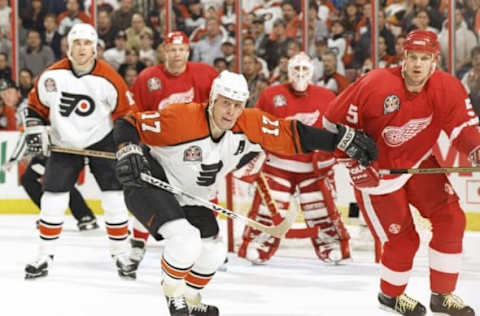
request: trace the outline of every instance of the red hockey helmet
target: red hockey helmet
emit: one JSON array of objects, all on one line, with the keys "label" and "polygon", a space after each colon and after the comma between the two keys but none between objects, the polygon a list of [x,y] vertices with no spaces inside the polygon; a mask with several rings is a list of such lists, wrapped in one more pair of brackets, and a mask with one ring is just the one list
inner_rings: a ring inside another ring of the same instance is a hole
[{"label": "red hockey helmet", "polygon": [[169,32],[163,42],[165,44],[171,44],[169,43],[176,44],[185,44],[189,45],[189,39],[185,33],[181,31],[171,31],[173,32]]},{"label": "red hockey helmet", "polygon": [[426,52],[431,53],[435,55],[438,55],[440,51],[439,44],[436,34],[430,31],[420,30],[413,30],[407,34],[407,36],[403,44],[404,51],[410,51],[410,50]]}]

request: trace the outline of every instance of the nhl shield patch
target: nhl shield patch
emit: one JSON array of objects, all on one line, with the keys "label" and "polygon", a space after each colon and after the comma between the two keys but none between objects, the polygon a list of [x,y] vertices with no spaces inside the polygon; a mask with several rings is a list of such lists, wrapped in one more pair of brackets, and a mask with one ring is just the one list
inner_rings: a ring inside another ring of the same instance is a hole
[{"label": "nhl shield patch", "polygon": [[287,104],[286,97],[280,94],[279,95],[275,95],[273,98],[273,103],[275,107],[277,107],[286,106]]},{"label": "nhl shield patch", "polygon": [[183,160],[186,161],[202,161],[202,149],[198,146],[194,145],[192,146],[191,146],[184,151],[184,155]]},{"label": "nhl shield patch", "polygon": [[44,83],[44,85],[47,93],[48,92],[57,92],[57,89],[55,80],[52,78],[47,78]]},{"label": "nhl shield patch", "polygon": [[149,91],[153,91],[158,90],[162,88],[162,85],[160,79],[157,77],[153,77],[149,79],[148,78],[147,85]]},{"label": "nhl shield patch", "polygon": [[398,96],[394,95],[390,95],[386,97],[384,101],[384,114],[387,114],[392,113],[399,110],[400,108],[400,100]]}]

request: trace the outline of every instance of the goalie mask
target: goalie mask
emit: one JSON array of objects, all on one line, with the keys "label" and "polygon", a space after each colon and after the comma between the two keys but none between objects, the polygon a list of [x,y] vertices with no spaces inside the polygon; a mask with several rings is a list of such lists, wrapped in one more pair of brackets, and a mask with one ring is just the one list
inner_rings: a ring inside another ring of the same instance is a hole
[{"label": "goalie mask", "polygon": [[217,78],[214,79],[210,93],[210,106],[212,106],[219,94],[223,96],[236,101],[241,101],[244,107],[249,97],[249,93],[247,81],[243,75],[224,70],[220,74]]},{"label": "goalie mask", "polygon": [[305,52],[300,52],[289,59],[288,64],[288,80],[291,85],[295,91],[301,92],[305,92],[308,86],[312,82],[313,72],[313,65],[309,56]]},{"label": "goalie mask", "polygon": [[67,55],[70,60],[72,60],[71,49],[72,51],[73,42],[78,39],[82,39],[91,40],[93,47],[93,58],[96,58],[97,54],[97,48],[98,36],[96,30],[90,24],[84,23],[80,23],[74,25],[70,31],[67,36],[68,47],[67,51]]}]

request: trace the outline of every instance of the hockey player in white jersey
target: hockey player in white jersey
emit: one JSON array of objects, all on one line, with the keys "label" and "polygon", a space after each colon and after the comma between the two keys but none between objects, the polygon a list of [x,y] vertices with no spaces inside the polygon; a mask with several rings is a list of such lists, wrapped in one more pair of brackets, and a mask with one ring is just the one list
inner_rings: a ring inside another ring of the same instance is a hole
[{"label": "hockey player in white jersey", "polygon": [[[49,138],[52,145],[70,148],[114,151],[113,131],[114,121],[125,114],[135,102],[129,97],[127,86],[123,80],[106,62],[96,59],[97,33],[91,25],[82,23],[74,26],[68,34],[68,58],[63,59],[47,68],[39,77],[29,95],[27,113],[25,122],[27,150],[33,153],[47,152]],[[26,279],[37,278],[47,275],[53,262],[55,251],[54,247],[61,234],[65,212],[69,202],[69,194],[80,172],[84,166],[84,156],[52,152],[47,163],[43,181],[44,191],[41,200],[41,209],[39,229],[40,239],[38,257],[25,267]],[[89,167],[102,192],[101,201],[105,214],[105,222],[109,243],[110,253],[118,268],[118,273],[123,277],[130,277],[129,271],[123,264],[127,259],[128,213],[123,199],[122,188],[116,177],[113,160],[91,157],[89,161]],[[50,132],[46,133],[48,125]]]},{"label": "hockey player in white jersey", "polygon": [[[198,204],[196,200],[173,194],[142,182],[141,173],[147,173],[204,200],[208,200],[216,196],[218,180],[237,167],[246,153],[263,149],[280,154],[290,155],[317,150],[334,151],[341,156],[350,156],[365,165],[376,159],[376,148],[371,146],[373,141],[365,134],[339,125],[339,133],[330,133],[324,130],[305,125],[296,120],[282,120],[258,109],[244,109],[249,93],[246,80],[242,75],[224,71],[214,80],[210,94],[209,103],[172,104],[159,111],[131,113],[115,123],[114,136],[118,147],[116,169],[118,178],[124,186],[125,200],[129,209],[156,240],[163,236],[165,243],[161,263],[163,274],[163,287],[171,316],[219,316],[219,311],[216,306],[203,304],[200,293],[213,277],[218,267],[224,261],[226,249],[218,236],[219,228],[212,211]],[[141,147],[140,142],[148,146]]]}]

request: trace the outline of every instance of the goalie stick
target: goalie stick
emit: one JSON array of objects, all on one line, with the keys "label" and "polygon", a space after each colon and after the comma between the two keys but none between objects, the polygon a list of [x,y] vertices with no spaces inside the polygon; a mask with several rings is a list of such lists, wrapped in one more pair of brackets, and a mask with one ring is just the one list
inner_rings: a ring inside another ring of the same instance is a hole
[{"label": "goalie stick", "polygon": [[[173,186],[161,180],[144,173],[141,174],[141,179],[145,182],[177,195],[183,195],[216,212],[221,213],[231,218],[243,220],[247,225],[276,237],[283,238],[286,233],[290,228],[297,216],[297,212],[295,211],[289,212],[282,222],[278,225],[274,226],[267,226],[247,217],[234,212],[209,201],[204,200],[198,197]],[[116,159],[114,152],[99,151],[95,150],[66,148],[55,146],[50,146],[50,151],[96,157],[110,159]]]}]

